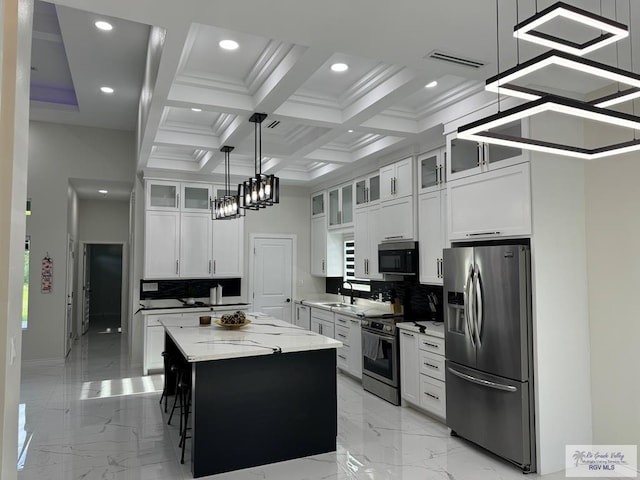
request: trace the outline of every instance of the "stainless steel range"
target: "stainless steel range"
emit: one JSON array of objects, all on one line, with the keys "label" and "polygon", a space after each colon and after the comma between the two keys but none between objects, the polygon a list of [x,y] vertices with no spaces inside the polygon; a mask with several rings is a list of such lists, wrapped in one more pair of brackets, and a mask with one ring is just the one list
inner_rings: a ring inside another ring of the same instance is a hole
[{"label": "stainless steel range", "polygon": [[362,319],[362,331],[363,369],[362,385],[364,389],[396,405],[400,405],[400,393],[399,342],[396,323],[402,321],[402,317],[394,315],[387,315],[379,317]]}]

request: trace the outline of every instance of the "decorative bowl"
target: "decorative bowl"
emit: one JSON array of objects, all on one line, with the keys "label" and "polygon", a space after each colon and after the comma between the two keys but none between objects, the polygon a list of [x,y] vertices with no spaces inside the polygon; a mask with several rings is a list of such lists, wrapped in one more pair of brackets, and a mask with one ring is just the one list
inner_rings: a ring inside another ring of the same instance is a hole
[{"label": "decorative bowl", "polygon": [[240,324],[235,324],[223,323],[221,319],[216,319],[215,322],[217,325],[223,328],[230,329],[238,329],[243,327],[251,323],[250,319],[245,319],[245,322]]}]

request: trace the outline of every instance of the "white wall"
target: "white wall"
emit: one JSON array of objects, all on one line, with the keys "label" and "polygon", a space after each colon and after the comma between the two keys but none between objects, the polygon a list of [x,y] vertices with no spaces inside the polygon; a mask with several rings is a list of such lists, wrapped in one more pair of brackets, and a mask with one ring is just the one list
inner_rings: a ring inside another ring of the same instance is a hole
[{"label": "white wall", "polygon": [[15,480],[17,476],[16,462],[18,445],[18,407],[20,391],[22,284],[24,269],[25,209],[27,177],[27,151],[29,139],[28,119],[31,30],[33,3],[29,0],[0,0],[0,253],[0,477],[4,480]]},{"label": "white wall", "polygon": [[[592,420],[589,348],[589,330],[585,225],[584,161],[555,155],[533,153],[531,163],[533,237],[532,242],[532,256],[535,374],[539,473],[544,474],[565,469],[565,444],[592,444]],[[558,124],[552,119],[531,124],[532,132],[540,138],[557,139],[557,135],[563,135],[563,141],[582,142],[583,130],[580,122]]]},{"label": "white wall", "polygon": [[[27,221],[27,232],[31,237],[31,257],[35,266],[31,271],[30,283],[29,326],[23,334],[23,360],[64,359],[65,280],[66,238],[69,215],[68,188],[69,178],[96,179],[111,181],[132,181],[135,174],[135,136],[132,132],[36,122],[31,122],[29,129],[29,160],[28,195],[32,200],[32,214]],[[53,288],[50,294],[40,293],[39,263],[47,252],[53,261]]]},{"label": "white wall", "polygon": [[[600,444],[640,444],[640,349],[637,344],[640,337],[640,317],[634,305],[640,292],[640,183],[640,161],[637,153],[589,162],[586,167],[587,219],[587,240],[591,342],[591,365],[594,442]],[[588,135],[595,141],[603,140],[601,130],[591,129]]]}]

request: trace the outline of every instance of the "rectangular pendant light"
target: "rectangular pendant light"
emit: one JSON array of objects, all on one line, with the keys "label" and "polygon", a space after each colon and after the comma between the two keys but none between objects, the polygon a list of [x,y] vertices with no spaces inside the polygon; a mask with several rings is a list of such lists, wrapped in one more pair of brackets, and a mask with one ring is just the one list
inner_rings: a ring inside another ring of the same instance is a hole
[{"label": "rectangular pendant light", "polygon": [[[627,26],[588,11],[561,2],[557,2],[515,26],[513,36],[517,38],[575,55],[581,56],[622,39],[629,35]],[[598,30],[598,35],[587,42],[577,43],[549,34],[544,33],[536,29],[557,18],[563,18]]]},{"label": "rectangular pendant light", "polygon": [[489,130],[539,113],[554,112],[596,121],[631,129],[640,130],[640,117],[597,107],[590,104],[563,97],[550,95],[484,118],[458,128],[458,138],[548,153],[559,154],[584,159],[595,159],[640,150],[640,140],[634,140],[592,149],[578,147],[491,132]]},{"label": "rectangular pendant light", "polygon": [[[635,88],[640,88],[640,75],[601,63],[575,56],[555,50],[551,50],[490,78],[486,82],[485,90],[529,100],[536,100],[544,96],[544,92],[513,85],[513,82],[525,76],[536,72],[548,66],[555,65],[586,73],[626,85]],[[596,106],[609,106],[627,101],[622,94],[613,98],[609,98],[607,105],[597,105],[598,101],[595,101]]]}]

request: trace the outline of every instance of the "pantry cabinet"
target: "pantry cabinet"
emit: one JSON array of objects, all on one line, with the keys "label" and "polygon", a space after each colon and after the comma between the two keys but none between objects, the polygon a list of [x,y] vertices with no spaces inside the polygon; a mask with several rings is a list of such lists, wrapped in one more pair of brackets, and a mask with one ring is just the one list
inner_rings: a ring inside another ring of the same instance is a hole
[{"label": "pantry cabinet", "polygon": [[419,250],[420,263],[419,268],[419,283],[442,285],[443,281],[443,249],[448,247],[446,239],[446,188],[428,193],[421,194],[418,198],[418,216]]}]

